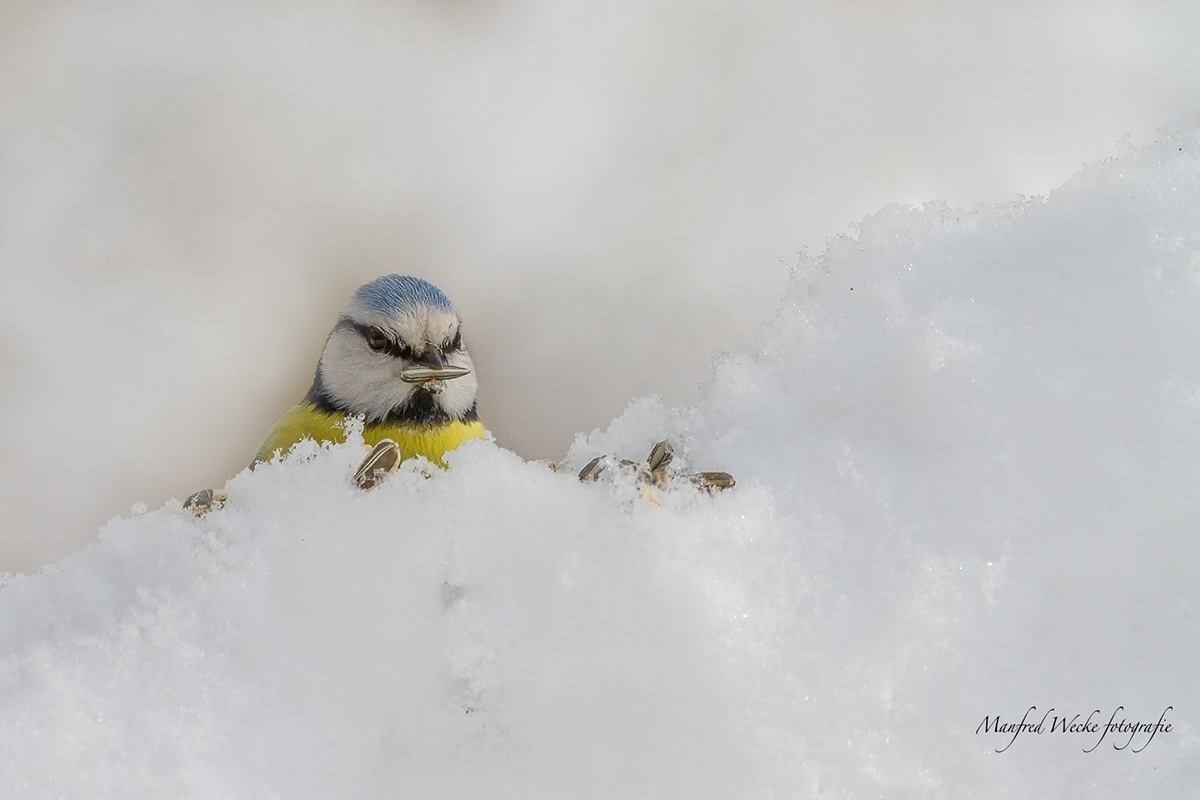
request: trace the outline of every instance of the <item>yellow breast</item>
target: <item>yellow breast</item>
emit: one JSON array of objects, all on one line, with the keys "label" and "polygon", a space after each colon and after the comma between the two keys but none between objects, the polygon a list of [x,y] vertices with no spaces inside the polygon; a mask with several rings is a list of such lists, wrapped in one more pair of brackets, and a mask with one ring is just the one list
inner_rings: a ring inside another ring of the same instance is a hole
[{"label": "yellow breast", "polygon": [[[467,440],[482,437],[485,431],[483,424],[477,420],[469,422],[453,421],[442,425],[424,426],[383,423],[368,424],[364,427],[363,436],[367,445],[373,445],[386,438],[394,440],[399,446],[403,460],[420,454],[438,464],[443,464],[443,456]],[[255,463],[270,460],[277,450],[286,452],[301,439],[310,438],[318,441],[345,442],[345,432],[341,426],[345,418],[343,414],[321,411],[311,404],[301,403],[289,410],[274,427],[262,444],[255,458]]]}]

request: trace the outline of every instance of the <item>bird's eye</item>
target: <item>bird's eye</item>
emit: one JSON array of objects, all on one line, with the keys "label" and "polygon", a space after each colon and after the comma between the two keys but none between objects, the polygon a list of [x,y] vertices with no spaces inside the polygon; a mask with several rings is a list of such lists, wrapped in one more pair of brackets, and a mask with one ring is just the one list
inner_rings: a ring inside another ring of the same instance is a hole
[{"label": "bird's eye", "polygon": [[368,346],[375,351],[382,351],[387,349],[389,345],[389,340],[379,329],[371,328],[365,335]]}]

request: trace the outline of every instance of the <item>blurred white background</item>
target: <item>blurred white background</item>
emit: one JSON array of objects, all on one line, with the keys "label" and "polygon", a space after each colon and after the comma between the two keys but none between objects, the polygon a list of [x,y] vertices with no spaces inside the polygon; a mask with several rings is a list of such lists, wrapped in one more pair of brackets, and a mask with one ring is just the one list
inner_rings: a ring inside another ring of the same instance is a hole
[{"label": "blurred white background", "polygon": [[964,206],[1049,192],[1085,163],[1150,140],[1168,118],[1198,114],[1198,6],[1196,2],[487,3],[483,2],[6,2],[0,15],[0,571],[32,570],[81,546],[114,514],[222,483],[247,464],[265,431],[307,388],[325,336],[347,294],[357,285],[387,271],[420,275],[444,288],[460,312],[481,376],[480,412],[500,444],[530,458],[560,458],[576,433],[604,425],[637,396],[655,392],[671,405],[694,399],[715,352],[752,349],[756,325],[771,316],[793,260],[887,203],[943,199]]}]

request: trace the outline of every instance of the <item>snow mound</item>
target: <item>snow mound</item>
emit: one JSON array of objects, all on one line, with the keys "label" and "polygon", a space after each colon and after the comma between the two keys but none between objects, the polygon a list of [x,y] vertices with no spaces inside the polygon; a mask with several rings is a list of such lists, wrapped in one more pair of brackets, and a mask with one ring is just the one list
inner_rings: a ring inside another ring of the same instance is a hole
[{"label": "snow mound", "polygon": [[[802,256],[755,356],[723,356],[696,406],[671,409],[640,399],[605,430],[578,437],[559,473],[482,440],[461,447],[445,472],[413,461],[370,494],[348,484],[363,446],[309,447],[229,481],[227,507],[195,520],[176,503],[109,522],[97,543],[33,576],[6,576],[0,591],[0,793],[7,796],[796,795],[1196,796],[1198,789],[1198,133],[1194,119],[1163,131],[1157,143],[1085,169],[1049,197],[974,209],[887,207],[815,258]],[[639,459],[661,438],[674,442],[679,466],[732,472],[739,486],[711,497],[684,485],[660,491],[652,505],[624,478],[580,485],[572,472],[599,453]],[[1107,736],[1046,731],[1011,735],[979,730],[985,718],[1017,723],[1029,709],[1154,723],[1165,710],[1171,732]]]}]

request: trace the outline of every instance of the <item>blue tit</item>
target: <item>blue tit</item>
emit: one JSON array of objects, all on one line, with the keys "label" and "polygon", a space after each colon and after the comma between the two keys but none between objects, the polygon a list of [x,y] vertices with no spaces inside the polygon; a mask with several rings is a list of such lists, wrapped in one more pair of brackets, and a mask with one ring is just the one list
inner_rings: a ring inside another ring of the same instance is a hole
[{"label": "blue tit", "polygon": [[444,454],[470,439],[482,437],[486,431],[477,414],[476,396],[478,385],[472,360],[462,341],[461,323],[447,297],[438,288],[419,278],[388,274],[363,285],[351,294],[325,343],[312,385],[304,399],[279,420],[260,447],[253,464],[269,460],[278,451],[286,452],[301,439],[340,442],[346,438],[342,425],[349,414],[364,420],[363,438],[368,445],[390,447],[394,462],[420,455],[442,465]]}]

